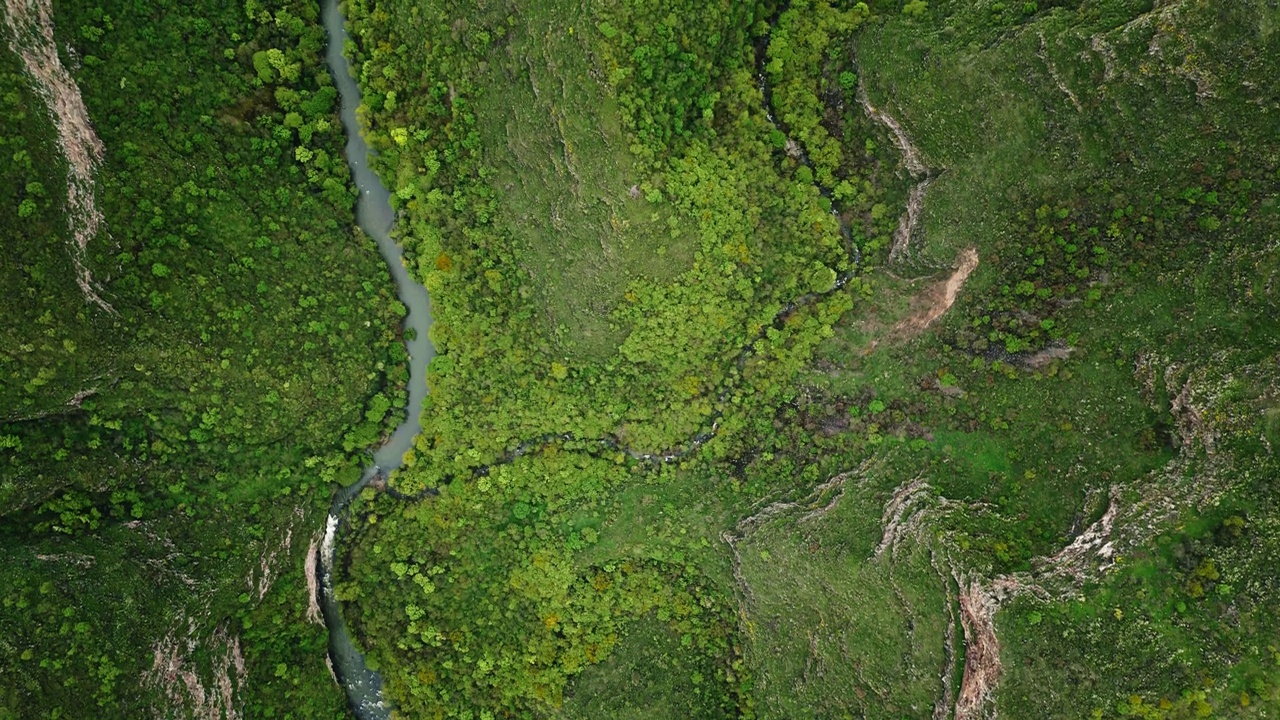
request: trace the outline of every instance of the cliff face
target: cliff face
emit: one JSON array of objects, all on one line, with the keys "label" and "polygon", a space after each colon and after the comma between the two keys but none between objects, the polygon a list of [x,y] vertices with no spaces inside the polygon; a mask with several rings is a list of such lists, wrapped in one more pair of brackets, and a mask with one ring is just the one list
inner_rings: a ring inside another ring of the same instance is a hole
[{"label": "cliff face", "polygon": [[5,17],[9,30],[10,50],[22,60],[25,71],[45,105],[58,135],[58,143],[67,166],[65,217],[72,237],[72,254],[77,283],[86,300],[106,312],[112,312],[111,306],[101,298],[84,258],[88,244],[97,235],[103,218],[95,200],[94,169],[103,159],[104,146],[94,130],[78,86],[62,64],[55,41],[52,3],[44,0],[10,0]]}]

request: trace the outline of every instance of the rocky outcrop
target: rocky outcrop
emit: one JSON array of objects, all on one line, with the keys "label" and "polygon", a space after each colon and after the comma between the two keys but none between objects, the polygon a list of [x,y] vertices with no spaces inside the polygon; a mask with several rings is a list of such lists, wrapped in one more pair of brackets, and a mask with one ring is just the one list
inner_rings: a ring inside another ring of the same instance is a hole
[{"label": "rocky outcrop", "polygon": [[77,275],[76,280],[86,300],[109,312],[114,310],[98,293],[98,289],[84,260],[88,244],[98,233],[103,217],[96,204],[93,174],[104,153],[103,145],[94,130],[78,87],[60,60],[54,36],[51,0],[6,0],[5,19],[10,32],[10,48],[20,59],[37,93],[45,103],[68,166],[66,218],[72,241],[72,257]]}]

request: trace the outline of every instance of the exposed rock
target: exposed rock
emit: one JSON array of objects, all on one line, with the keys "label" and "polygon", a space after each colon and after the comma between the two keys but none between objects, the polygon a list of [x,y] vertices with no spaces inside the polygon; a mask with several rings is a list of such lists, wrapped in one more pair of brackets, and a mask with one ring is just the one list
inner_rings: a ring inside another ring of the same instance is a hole
[{"label": "exposed rock", "polygon": [[318,602],[320,589],[318,579],[317,568],[319,560],[319,546],[322,536],[322,532],[318,532],[311,538],[304,564],[304,573],[306,578],[308,590],[308,607],[306,616],[308,621],[323,625],[323,620]]},{"label": "exposed rock", "polygon": [[957,575],[956,580],[959,585],[960,618],[965,638],[965,658],[961,686],[957,697],[954,720],[969,720],[982,717],[1002,674],[1002,665],[1000,657],[1000,644],[995,629],[994,618],[1000,603],[980,581],[963,579]]},{"label": "exposed rock", "polygon": [[870,101],[864,85],[860,83],[857,94],[858,100],[869,117],[885,126],[890,132],[896,145],[903,154],[904,163],[909,173],[917,182],[910,192],[906,209],[900,219],[891,247],[889,257],[890,262],[898,260],[905,256],[918,224],[926,191],[936,176],[925,163],[921,154],[897,120],[873,105]]},{"label": "exposed rock", "polygon": [[1067,346],[1054,346],[1047,347],[1037,352],[1021,358],[1021,364],[1029,369],[1038,370],[1055,361],[1068,359],[1075,351],[1075,349]]},{"label": "exposed rock", "polygon": [[247,675],[238,637],[230,637],[224,626],[218,626],[207,644],[211,658],[211,679],[207,685],[196,671],[193,658],[199,645],[194,618],[187,618],[185,636],[179,637],[172,631],[153,647],[153,665],[143,678],[144,684],[158,687],[169,701],[174,715],[202,720],[239,720],[241,716],[237,693],[244,686]]},{"label": "exposed rock", "polygon": [[85,298],[108,312],[114,312],[111,306],[98,295],[97,287],[83,260],[87,246],[97,233],[103,219],[96,205],[93,172],[103,156],[104,148],[93,128],[78,87],[60,60],[53,30],[52,0],[6,0],[5,20],[11,32],[10,49],[21,59],[38,95],[44,100],[68,166],[66,215],[73,242],[72,253],[78,284]]}]

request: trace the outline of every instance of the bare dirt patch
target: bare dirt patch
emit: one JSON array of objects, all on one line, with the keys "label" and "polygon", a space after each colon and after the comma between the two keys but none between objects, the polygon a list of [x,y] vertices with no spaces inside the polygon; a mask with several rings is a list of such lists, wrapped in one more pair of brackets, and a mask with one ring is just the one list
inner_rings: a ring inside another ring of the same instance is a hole
[{"label": "bare dirt patch", "polygon": [[20,58],[39,95],[44,101],[57,132],[60,146],[68,164],[67,195],[67,223],[73,239],[72,256],[79,286],[86,299],[109,312],[113,312],[111,306],[99,296],[90,272],[84,265],[85,250],[104,220],[95,202],[93,170],[103,157],[104,147],[94,131],[78,87],[60,61],[53,33],[52,0],[6,0],[6,22],[11,33],[10,48]]},{"label": "bare dirt patch", "polygon": [[976,249],[971,247],[966,249],[960,253],[958,266],[946,280],[936,284],[913,298],[911,304],[913,313],[895,325],[891,334],[900,338],[910,338],[920,334],[947,311],[954,303],[971,273],[978,267],[979,259]]}]

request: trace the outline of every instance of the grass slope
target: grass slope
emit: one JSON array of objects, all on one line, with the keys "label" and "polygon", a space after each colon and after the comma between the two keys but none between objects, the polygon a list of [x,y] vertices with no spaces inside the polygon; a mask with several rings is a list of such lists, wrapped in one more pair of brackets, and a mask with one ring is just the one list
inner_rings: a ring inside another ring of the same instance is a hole
[{"label": "grass slope", "polygon": [[689,266],[696,243],[678,224],[668,206],[650,204],[639,186],[647,179],[631,155],[615,98],[611,97],[602,69],[592,56],[595,18],[585,2],[547,2],[524,6],[512,16],[515,24],[506,46],[492,54],[490,71],[483,82],[488,90],[477,104],[481,137],[495,173],[491,181],[499,191],[499,211],[511,226],[521,228],[517,238],[536,302],[543,308],[545,328],[566,356],[601,360],[611,355],[629,330],[610,317],[631,282],[640,278],[657,283],[670,281]]}]

